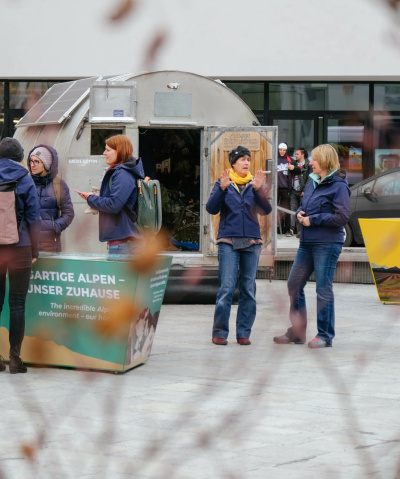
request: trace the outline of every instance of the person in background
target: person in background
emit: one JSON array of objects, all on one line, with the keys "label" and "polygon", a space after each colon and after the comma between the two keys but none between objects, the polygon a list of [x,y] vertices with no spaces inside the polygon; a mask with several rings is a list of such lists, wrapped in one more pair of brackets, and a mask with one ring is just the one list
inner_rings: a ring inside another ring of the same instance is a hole
[{"label": "person in background", "polygon": [[[280,143],[278,146],[277,171],[277,205],[288,210],[290,209],[289,190],[288,165],[292,166],[293,162],[289,155],[287,155],[287,143]],[[278,210],[278,215],[279,229],[282,234],[284,234],[288,232],[290,228],[290,223],[289,214]]]},{"label": "person in background", "polygon": [[313,171],[310,175],[312,180],[307,186],[299,208],[297,212],[297,218],[301,225],[300,245],[293,264],[288,280],[288,289],[290,300],[290,320],[292,325],[285,334],[273,338],[274,342],[280,344],[304,344],[306,340],[307,314],[304,288],[313,271],[315,275],[317,298],[317,326],[318,332],[315,338],[307,344],[311,348],[318,348],[331,347],[335,332],[335,321],[333,283],[333,279],[337,263],[344,241],[344,227],[349,217],[350,191],[347,184],[345,172],[339,171],[340,166],[337,152],[330,144],[318,145],[312,152],[310,164]]},{"label": "person in background", "polygon": [[116,135],[107,139],[104,154],[106,163],[109,167],[106,171],[102,182],[99,197],[92,193],[76,191],[83,199],[87,200],[89,206],[99,211],[99,241],[108,243],[108,253],[111,260],[113,255],[120,254],[128,255],[136,253],[139,248],[140,241],[143,237],[134,224],[136,220],[135,208],[138,196],[137,179],[145,179],[142,159],[133,157],[133,145],[126,135]]},{"label": "person in background", "polygon": [[213,215],[220,213],[220,219],[217,239],[219,268],[219,287],[217,295],[212,335],[212,342],[217,345],[226,345],[229,332],[229,321],[232,302],[239,271],[239,296],[236,323],[236,340],[241,345],[251,345],[250,336],[256,313],[255,284],[256,275],[262,242],[257,214],[267,215],[271,212],[272,208],[266,197],[263,187],[265,180],[265,174],[258,170],[254,178],[250,173],[251,152],[243,146],[239,146],[229,153],[230,170],[225,170],[215,184],[206,205],[206,210]]},{"label": "person in background", "polygon": [[[305,188],[309,179],[309,174],[313,171],[309,163],[307,150],[303,148],[298,148],[295,152],[295,158],[296,162],[292,169],[290,164],[288,168],[289,190],[290,206],[291,211],[296,212],[300,205],[301,199],[304,194]],[[296,215],[290,215],[290,229],[286,236],[293,236],[296,229],[296,223],[297,225],[297,236],[300,237],[300,230],[299,223],[296,218]]]},{"label": "person in background", "polygon": [[58,156],[56,150],[48,145],[38,145],[31,150],[28,156],[28,167],[36,187],[40,205],[41,230],[40,233],[39,250],[47,252],[61,252],[61,232],[65,230],[71,223],[74,217],[74,210],[71,199],[69,189],[65,181],[58,177]]},{"label": "person in background", "polygon": [[[25,328],[25,305],[30,279],[32,266],[39,254],[40,209],[38,197],[34,183],[27,170],[20,164],[24,156],[24,151],[20,143],[15,138],[4,138],[0,144],[0,183],[18,181],[15,192],[16,196],[16,209],[19,238],[17,244],[0,244],[0,315],[4,305],[7,274],[9,285],[9,303],[10,317],[9,332],[10,352],[9,373],[14,374],[27,372],[27,368],[20,357]],[[0,371],[4,371],[6,367],[3,359],[0,355]]]}]

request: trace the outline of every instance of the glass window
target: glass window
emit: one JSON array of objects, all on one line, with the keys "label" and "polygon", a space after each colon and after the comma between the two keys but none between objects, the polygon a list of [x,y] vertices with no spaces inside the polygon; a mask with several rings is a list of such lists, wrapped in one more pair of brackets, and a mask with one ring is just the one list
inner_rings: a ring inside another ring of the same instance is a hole
[{"label": "glass window", "polygon": [[25,81],[23,82],[10,82],[10,109],[22,109],[28,111],[44,94],[47,90],[57,82],[39,82],[41,81],[33,82]]},{"label": "glass window", "polygon": [[327,138],[329,143],[335,148],[338,153],[341,168],[346,170],[349,185],[352,185],[364,179],[363,162],[364,125],[362,121],[346,119],[330,119],[328,121],[328,133]]},{"label": "glass window", "polygon": [[236,83],[224,82],[226,86],[232,90],[253,110],[264,110],[264,83],[249,82],[243,83]]},{"label": "glass window", "polygon": [[374,84],[374,109],[380,111],[400,111],[400,84]]},{"label": "glass window", "polygon": [[385,170],[400,166],[400,116],[382,115],[375,115],[374,120],[374,135],[375,157],[375,173],[379,173]]},{"label": "glass window", "polygon": [[305,148],[309,153],[314,147],[314,120],[310,119],[273,119],[273,126],[278,126],[278,143],[283,142],[287,143],[288,147],[288,154],[294,158],[295,148]]},{"label": "glass window", "polygon": [[105,149],[105,143],[108,138],[115,135],[124,134],[124,128],[115,129],[107,128],[109,129],[93,128],[91,130],[91,146],[90,155],[102,155]]},{"label": "glass window", "polygon": [[378,196],[391,196],[400,194],[400,172],[386,174],[376,179],[375,184],[373,190],[374,194]]},{"label": "glass window", "polygon": [[345,83],[341,84],[325,83],[270,83],[269,90],[269,102],[271,110],[299,110],[308,111],[312,110],[317,111],[338,111],[340,110],[369,111],[369,84],[349,84]]}]

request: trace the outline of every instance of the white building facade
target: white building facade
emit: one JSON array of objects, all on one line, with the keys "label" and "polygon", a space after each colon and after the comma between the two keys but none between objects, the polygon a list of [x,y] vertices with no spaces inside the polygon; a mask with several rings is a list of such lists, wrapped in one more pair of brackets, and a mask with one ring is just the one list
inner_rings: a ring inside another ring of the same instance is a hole
[{"label": "white building facade", "polygon": [[279,0],[251,0],[244,2],[225,0],[130,0],[71,0],[65,2],[50,0],[0,0],[3,46],[0,64],[0,137],[13,135],[15,124],[52,83],[85,77],[115,75],[121,73],[166,70],[180,70],[220,79],[249,105],[262,125],[279,126],[279,140],[288,143],[290,155],[300,146],[309,150],[320,143],[331,142],[338,150],[343,167],[348,170],[350,185],[381,170],[388,154],[396,166],[400,160],[400,11],[387,0]]}]

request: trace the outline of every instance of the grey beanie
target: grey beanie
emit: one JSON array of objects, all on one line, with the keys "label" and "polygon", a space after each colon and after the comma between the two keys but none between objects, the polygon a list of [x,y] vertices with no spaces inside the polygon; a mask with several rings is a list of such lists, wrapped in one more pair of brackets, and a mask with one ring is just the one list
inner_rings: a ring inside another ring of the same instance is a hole
[{"label": "grey beanie", "polygon": [[232,150],[229,154],[229,161],[231,165],[232,165],[240,158],[247,155],[247,156],[251,157],[251,151],[244,147],[239,145],[237,148]]},{"label": "grey beanie", "polygon": [[7,158],[14,161],[19,162],[23,161],[24,155],[24,151],[19,141],[15,139],[10,137],[5,137],[0,143],[0,158]]},{"label": "grey beanie", "polygon": [[35,156],[39,158],[43,163],[45,169],[48,171],[50,170],[53,160],[51,152],[46,148],[44,147],[36,147],[32,152],[30,156]]}]

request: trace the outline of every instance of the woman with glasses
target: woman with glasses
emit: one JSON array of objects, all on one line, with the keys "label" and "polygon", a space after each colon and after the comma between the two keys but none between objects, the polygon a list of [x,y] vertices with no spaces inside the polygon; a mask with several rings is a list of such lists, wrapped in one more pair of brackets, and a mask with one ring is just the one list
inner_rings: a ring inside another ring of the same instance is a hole
[{"label": "woman with glasses", "polygon": [[58,177],[58,156],[56,150],[48,145],[38,145],[31,150],[28,157],[28,167],[36,187],[39,198],[40,206],[41,228],[40,235],[39,250],[49,252],[61,252],[61,234],[71,223],[74,217],[74,210],[70,196],[69,189],[65,181]]}]

